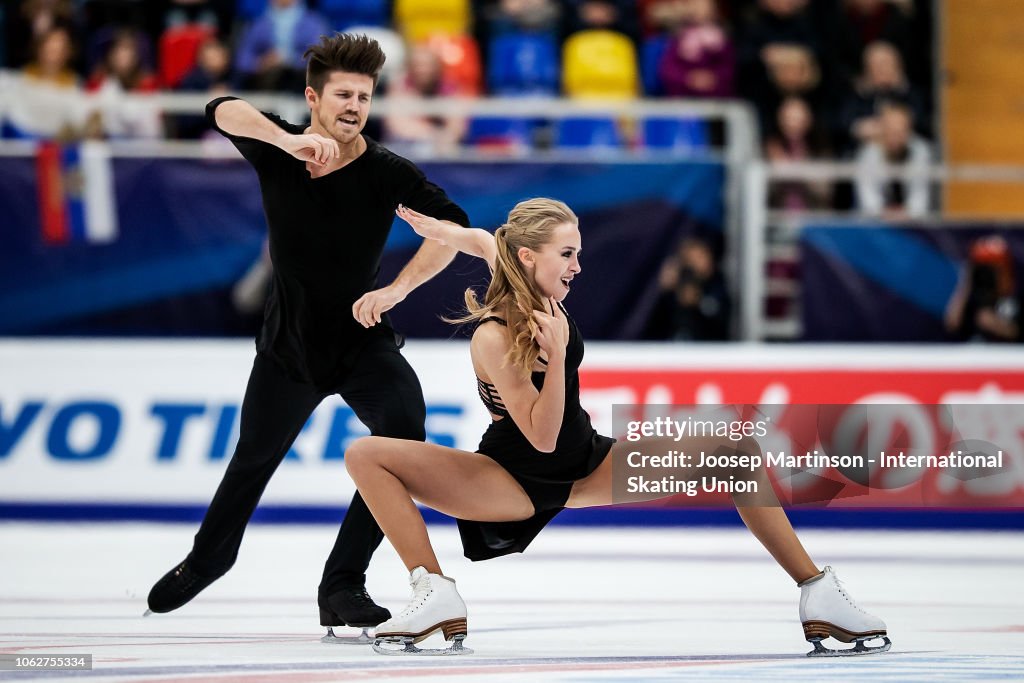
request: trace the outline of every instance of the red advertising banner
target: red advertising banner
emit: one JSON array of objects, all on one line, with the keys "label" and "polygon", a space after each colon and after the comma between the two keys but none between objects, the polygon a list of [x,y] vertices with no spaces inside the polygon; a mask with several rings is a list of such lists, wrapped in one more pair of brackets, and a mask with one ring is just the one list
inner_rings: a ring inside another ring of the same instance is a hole
[{"label": "red advertising banner", "polygon": [[[775,457],[763,459],[781,503],[787,507],[940,508],[1024,508],[1024,370],[847,368],[734,369],[699,368],[620,369],[593,368],[581,373],[582,396],[599,429],[608,427],[607,410],[616,405],[615,432],[622,432],[622,414],[653,422],[687,414],[687,405],[720,406],[746,419],[766,420],[770,428],[756,439],[762,452]],[[651,503],[660,506],[730,506],[730,491],[694,491]],[[852,465],[830,466],[824,460],[841,455],[856,457]],[[810,454],[820,457],[792,459]]]},{"label": "red advertising banner", "polygon": [[927,404],[954,403],[1024,403],[1024,369],[963,370],[835,369],[762,369],[740,370],[710,367],[698,369],[631,369],[625,367],[616,369],[583,369],[580,374],[582,391],[635,396],[619,403],[690,404],[694,403],[763,404],[801,403],[806,404],[886,403],[913,402]]}]

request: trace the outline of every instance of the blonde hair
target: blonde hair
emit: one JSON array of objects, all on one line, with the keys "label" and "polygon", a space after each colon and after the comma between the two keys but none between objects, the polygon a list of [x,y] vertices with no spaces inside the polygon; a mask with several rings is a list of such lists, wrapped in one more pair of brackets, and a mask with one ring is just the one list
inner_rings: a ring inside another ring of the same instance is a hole
[{"label": "blonde hair", "polygon": [[496,257],[491,281],[481,304],[472,288],[465,291],[465,301],[468,315],[450,322],[462,323],[476,321],[495,314],[505,319],[512,344],[504,359],[524,377],[529,377],[540,351],[535,339],[537,328],[533,315],[534,310],[546,311],[545,298],[524,268],[517,252],[524,247],[536,251],[551,242],[555,228],[567,223],[578,226],[578,218],[566,204],[557,200],[545,198],[534,198],[518,203],[510,212],[506,222],[495,231]]}]

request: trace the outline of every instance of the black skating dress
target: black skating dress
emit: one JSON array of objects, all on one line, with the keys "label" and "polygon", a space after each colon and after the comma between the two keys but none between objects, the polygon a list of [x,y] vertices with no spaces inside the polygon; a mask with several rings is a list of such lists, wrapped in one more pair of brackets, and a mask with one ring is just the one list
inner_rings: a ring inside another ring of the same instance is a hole
[{"label": "black skating dress", "polygon": [[[580,404],[578,369],[584,357],[584,344],[576,324],[563,307],[559,305],[568,322],[569,332],[565,363],[565,396],[563,420],[553,453],[546,453],[536,450],[508,414],[492,385],[477,378],[481,399],[492,413],[504,417],[492,422],[483,435],[477,451],[493,459],[511,474],[522,487],[534,505],[535,515],[526,520],[505,522],[482,522],[458,519],[458,524],[466,558],[474,561],[488,559],[524,550],[546,524],[562,510],[570,494],[573,483],[592,473],[604,460],[615,440],[598,434],[591,424],[589,416]],[[531,378],[538,391],[542,389],[547,373],[534,371]],[[505,320],[491,316],[480,323],[492,321],[505,325]]]}]

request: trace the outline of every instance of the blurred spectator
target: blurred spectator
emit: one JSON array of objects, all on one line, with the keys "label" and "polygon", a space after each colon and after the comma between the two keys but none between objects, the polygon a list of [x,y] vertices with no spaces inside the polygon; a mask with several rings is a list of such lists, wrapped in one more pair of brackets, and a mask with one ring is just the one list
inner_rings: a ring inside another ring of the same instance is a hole
[{"label": "blurred spectator", "polygon": [[86,83],[86,90],[92,92],[113,88],[123,92],[152,92],[157,90],[157,82],[152,72],[142,60],[139,44],[144,38],[132,30],[126,29],[121,31],[114,37],[102,62],[93,72]]},{"label": "blurred spectator", "polygon": [[[856,195],[859,208],[868,215],[886,215],[894,217],[923,217],[931,207],[931,183],[923,173],[928,170],[931,160],[931,151],[927,142],[913,132],[913,113],[907,104],[898,101],[887,101],[880,106],[878,139],[863,144],[857,155]],[[899,166],[899,171],[910,174],[908,178],[889,178],[886,173],[886,166]]]},{"label": "blurred spectator", "polygon": [[[830,155],[824,132],[815,120],[814,114],[806,101],[798,97],[787,97],[779,106],[773,125],[768,134],[765,144],[765,156],[771,162],[796,162],[825,159]],[[831,195],[830,185],[826,182],[778,181],[772,185],[769,195],[769,206],[790,210],[820,209],[829,207]]]},{"label": "blurred spectator", "polygon": [[151,71],[143,64],[140,52],[140,42],[144,39],[135,31],[126,29],[117,33],[110,45],[103,61],[87,82],[86,89],[99,97],[98,113],[99,117],[98,123],[106,136],[114,138],[154,138],[162,136],[163,132],[160,112],[151,104],[138,101],[125,101],[122,95],[152,92],[157,91],[157,81]]},{"label": "blurred spectator", "polygon": [[660,35],[673,35],[681,25],[691,17],[690,0],[640,0],[638,4],[639,17],[641,24],[643,36],[647,38]]},{"label": "blurred spectator", "polygon": [[158,67],[157,78],[162,88],[172,89],[179,87],[183,78],[195,67],[201,45],[217,34],[215,25],[196,22],[194,23],[175,23],[167,27],[159,37],[158,46]]},{"label": "blurred spectator", "polygon": [[185,76],[178,87],[182,90],[207,92],[216,97],[227,93],[232,82],[231,55],[227,46],[216,37],[210,37],[202,43],[197,54],[196,64]]},{"label": "blurred spectator", "polygon": [[662,305],[669,310],[671,340],[716,341],[728,339],[731,304],[724,278],[719,270],[711,244],[704,238],[693,236],[683,240],[676,253],[663,264],[659,277],[659,286],[662,292]]},{"label": "blurred spectator", "polygon": [[834,28],[835,40],[833,47],[838,63],[840,77],[851,86],[860,69],[865,49],[872,43],[883,41],[896,47],[905,59],[922,46],[914,45],[911,21],[902,9],[887,0],[840,0],[837,24]]},{"label": "blurred spectator", "polygon": [[639,23],[635,2],[628,0],[568,0],[566,6],[565,31],[567,36],[579,31],[595,29],[613,31],[626,35],[635,44],[639,37]]},{"label": "blurred spectator", "polygon": [[320,36],[331,32],[319,14],[308,9],[302,0],[271,0],[267,10],[249,26],[239,41],[236,64],[243,88],[258,90],[282,90],[303,89],[305,85],[305,65],[303,54],[308,47],[318,41]]},{"label": "blurred spectator", "polygon": [[[455,149],[466,132],[467,122],[463,117],[453,116],[392,115],[387,116],[384,126],[386,142],[410,145],[428,151],[450,151]],[[456,86],[445,79],[440,58],[428,45],[420,44],[411,47],[408,53],[405,76],[392,85],[389,95],[397,99],[436,99],[458,94]]]},{"label": "blurred spectator", "polygon": [[69,38],[74,40],[75,12],[75,2],[71,0],[26,0],[22,2],[4,2],[4,39],[7,54],[6,65],[17,68],[22,67],[34,58],[36,45],[54,28],[64,28]]},{"label": "blurred spectator", "polygon": [[758,111],[761,127],[766,130],[772,127],[778,110],[783,100],[789,97],[798,97],[806,101],[817,118],[824,116],[828,101],[823,87],[820,67],[814,53],[806,46],[795,44],[777,44],[769,51],[766,66],[769,78],[760,98],[754,103]]},{"label": "blurred spectator", "polygon": [[6,135],[16,137],[54,137],[71,138],[81,134],[87,122],[89,111],[82,99],[77,74],[69,67],[74,49],[68,30],[60,25],[49,29],[37,42],[31,62],[22,69],[10,87],[10,96],[6,97],[7,117]]},{"label": "blurred spectator", "polygon": [[81,14],[83,18],[83,34],[82,49],[84,60],[83,73],[89,74],[105,61],[111,43],[121,31],[130,28],[138,31],[145,35],[147,39],[142,45],[144,63],[153,63],[150,40],[159,34],[163,23],[164,1],[155,2],[144,0],[85,0]]},{"label": "blurred spectator", "polygon": [[164,16],[164,27],[171,27],[189,24],[202,24],[210,27],[216,33],[226,34],[230,31],[233,18],[234,0],[166,0],[167,5]]},{"label": "blurred spectator", "polygon": [[[179,90],[207,93],[211,99],[228,93],[232,82],[231,55],[227,46],[216,37],[211,36],[201,44],[197,56],[196,64],[184,77],[179,85]],[[180,115],[173,118],[176,138],[199,138],[209,131],[212,139],[223,140],[222,136],[211,131],[204,115]]]},{"label": "blurred spectator", "polygon": [[925,116],[920,95],[906,79],[899,53],[890,43],[876,42],[871,44],[864,50],[862,75],[856,82],[853,91],[846,97],[839,119],[841,145],[855,148],[878,137],[880,130],[879,104],[884,101],[897,99],[905,102],[911,109],[916,126],[920,128]]},{"label": "blurred spectator", "polygon": [[508,33],[530,33],[547,32],[558,33],[561,8],[554,0],[500,0],[482,11],[489,39]]},{"label": "blurred spectator", "polygon": [[76,88],[79,83],[79,77],[71,67],[74,50],[69,30],[62,26],[54,26],[41,35],[38,39],[34,53],[34,58],[21,71],[27,80],[60,88]]},{"label": "blurred spectator", "polygon": [[782,45],[774,45],[767,53],[766,64],[770,82],[776,94],[781,96],[804,95],[812,91],[819,85],[821,78],[820,68],[813,52],[805,46],[796,44]]},{"label": "blurred spectator", "polygon": [[719,23],[715,0],[689,0],[684,21],[677,29],[661,58],[658,71],[662,87],[666,95],[680,97],[731,97],[734,91],[734,52],[731,40]]},{"label": "blurred spectator", "polygon": [[1024,315],[1016,290],[1012,256],[1005,240],[997,235],[976,240],[971,248],[968,260],[963,269],[957,286],[947,306],[945,321],[948,332],[958,339],[974,341],[1020,342],[1024,331]]},{"label": "blurred spectator", "polygon": [[[817,63],[819,29],[815,25],[807,7],[807,0],[758,0],[757,9],[743,25],[737,40],[737,64],[740,92],[755,103],[761,104],[766,100],[771,89],[769,74],[775,65],[785,57],[777,53],[784,49],[791,55],[793,46],[801,46],[811,51],[813,61]],[[774,112],[774,105],[769,108]]]}]

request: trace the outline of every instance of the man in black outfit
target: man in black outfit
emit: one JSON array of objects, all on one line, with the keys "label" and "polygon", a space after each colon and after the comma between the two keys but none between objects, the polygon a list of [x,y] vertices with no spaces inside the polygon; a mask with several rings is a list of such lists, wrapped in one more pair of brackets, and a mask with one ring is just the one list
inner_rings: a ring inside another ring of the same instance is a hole
[{"label": "man in black outfit", "polygon": [[[378,44],[365,36],[327,35],[308,51],[306,99],[312,112],[309,127],[291,124],[233,97],[218,98],[206,107],[211,126],[230,139],[258,174],[267,221],[274,276],[256,356],[243,402],[238,445],[185,560],[157,582],[147,598],[151,612],[170,612],[186,603],[233,566],[246,525],[264,489],[313,409],[328,395],[338,392],[373,434],[424,441],[425,404],[417,377],[399,351],[399,341],[385,313],[451,262],[456,251],[429,239],[389,286],[376,288],[383,247],[399,204],[465,227],[468,216],[413,164],[361,135],[384,56]],[[317,599],[323,626],[375,626],[391,616],[365,592],[365,570],[383,535],[357,492],[326,564]]]}]

